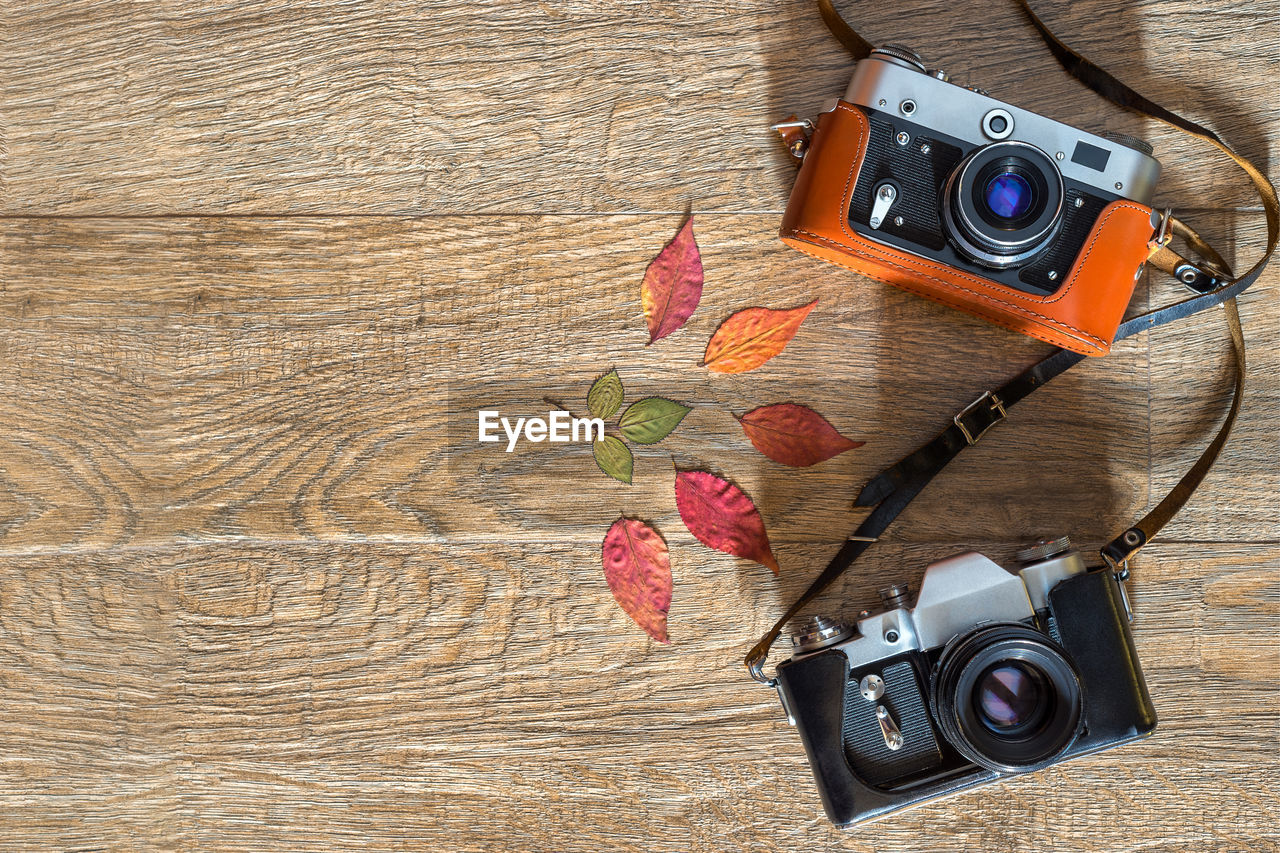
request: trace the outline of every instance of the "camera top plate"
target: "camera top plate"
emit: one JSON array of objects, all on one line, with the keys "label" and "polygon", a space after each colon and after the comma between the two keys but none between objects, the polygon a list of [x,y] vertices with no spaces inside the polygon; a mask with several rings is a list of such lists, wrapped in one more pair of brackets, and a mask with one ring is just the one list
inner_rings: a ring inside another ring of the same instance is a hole
[{"label": "camera top plate", "polygon": [[[1149,206],[1161,171],[1160,163],[1154,157],[1121,143],[1070,126],[995,99],[983,93],[944,80],[887,57],[875,54],[858,62],[843,100],[867,109],[892,113],[960,140],[979,146],[1006,140],[1018,140],[1037,147],[1053,159],[1063,177]],[[994,113],[1012,124],[995,124],[1001,129],[993,135],[990,117]]]}]

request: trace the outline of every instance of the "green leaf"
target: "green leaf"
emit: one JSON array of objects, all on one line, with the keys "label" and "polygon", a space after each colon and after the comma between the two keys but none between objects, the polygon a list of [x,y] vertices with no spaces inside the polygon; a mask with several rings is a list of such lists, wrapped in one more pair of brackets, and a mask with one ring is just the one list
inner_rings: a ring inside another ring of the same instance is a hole
[{"label": "green leaf", "polygon": [[621,432],[624,437],[638,444],[654,444],[659,442],[673,431],[691,409],[666,399],[657,397],[652,397],[638,401],[630,406],[622,415],[619,422]]},{"label": "green leaf", "polygon": [[630,485],[632,481],[633,463],[633,457],[629,448],[618,438],[608,435],[593,443],[593,455],[601,471],[607,475],[619,481]]},{"label": "green leaf", "polygon": [[622,383],[616,369],[612,369],[594,382],[588,394],[587,401],[588,410],[592,416],[604,419],[612,417],[621,407],[624,397],[624,391]]}]

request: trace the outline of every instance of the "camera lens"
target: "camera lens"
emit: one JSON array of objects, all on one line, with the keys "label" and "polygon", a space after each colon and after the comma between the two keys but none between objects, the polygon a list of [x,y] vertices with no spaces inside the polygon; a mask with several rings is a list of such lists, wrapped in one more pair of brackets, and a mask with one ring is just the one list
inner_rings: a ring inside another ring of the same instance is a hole
[{"label": "camera lens", "polygon": [[1062,220],[1063,182],[1056,165],[1045,153],[1027,143],[1010,141],[995,143],[975,150],[958,165],[946,182],[942,207],[943,222],[949,238],[957,250],[975,262],[988,267],[1003,269],[1026,263],[1046,249],[1057,234]]},{"label": "camera lens", "polygon": [[1046,680],[1038,670],[1018,662],[994,664],[979,677],[974,697],[980,721],[997,734],[1004,734],[1029,727],[1041,719],[1049,704]]},{"label": "camera lens", "polygon": [[987,182],[983,196],[987,208],[1001,219],[1014,220],[1026,213],[1033,200],[1033,191],[1030,182],[1015,171],[1004,171],[995,175]]},{"label": "camera lens", "polygon": [[931,683],[931,704],[941,732],[957,751],[975,764],[1000,773],[1028,772],[1054,763],[1074,742],[1083,726],[1082,693],[1078,676],[1064,651],[1043,634],[1019,623],[988,625],[955,639],[946,647],[935,666]]}]

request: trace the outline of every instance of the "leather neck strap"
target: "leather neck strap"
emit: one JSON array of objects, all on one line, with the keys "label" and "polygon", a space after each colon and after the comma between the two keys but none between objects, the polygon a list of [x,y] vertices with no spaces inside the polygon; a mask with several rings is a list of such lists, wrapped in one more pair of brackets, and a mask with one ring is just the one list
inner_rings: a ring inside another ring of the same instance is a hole
[{"label": "leather neck strap", "polygon": [[[1266,253],[1245,274],[1234,280],[1225,261],[1192,229],[1170,216],[1171,234],[1181,237],[1204,262],[1196,265],[1170,249],[1163,233],[1157,238],[1150,263],[1178,278],[1196,294],[1188,299],[1132,318],[1119,326],[1116,341],[1219,305],[1224,308],[1234,353],[1235,387],[1231,407],[1217,435],[1173,491],[1142,519],[1102,548],[1103,559],[1123,578],[1127,576],[1127,563],[1185,504],[1213,464],[1226,441],[1241,404],[1246,370],[1244,340],[1235,298],[1259,277],[1276,247],[1280,224],[1280,203],[1271,182],[1254,165],[1230,149],[1215,133],[1148,100],[1061,42],[1033,12],[1024,0],[1015,0],[1064,69],[1094,91],[1121,106],[1165,122],[1215,145],[1247,173],[1261,196],[1267,224]],[[985,393],[959,414],[941,434],[870,481],[859,494],[854,505],[875,507],[817,578],[747,655],[746,666],[753,677],[769,685],[775,682],[762,671],[769,651],[786,623],[833,583],[954,457],[1007,415],[1007,409],[1085,357],[1059,348],[994,392]],[[829,0],[816,0],[825,23],[856,60],[868,56],[872,47],[843,20]]]}]

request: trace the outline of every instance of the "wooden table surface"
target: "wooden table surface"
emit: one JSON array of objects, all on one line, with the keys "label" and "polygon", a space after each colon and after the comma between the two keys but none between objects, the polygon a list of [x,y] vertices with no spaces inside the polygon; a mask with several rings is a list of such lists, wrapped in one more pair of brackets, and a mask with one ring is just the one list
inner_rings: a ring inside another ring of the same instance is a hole
[{"label": "wooden table surface", "polygon": [[[970,398],[1037,359],[1044,346],[800,256],[775,239],[794,169],[767,126],[790,112],[813,116],[843,90],[851,65],[807,0],[450,3],[446,0],[29,0],[0,9],[0,847],[5,850],[878,851],[1228,851],[1280,849],[1280,470],[1276,463],[1280,313],[1274,269],[1241,301],[1253,376],[1235,436],[1199,494],[1134,567],[1135,636],[1162,723],[1151,739],[844,832],[826,824],[799,743],[772,694],[747,680],[740,658],[863,516],[849,500],[867,476],[932,434]],[[1004,561],[1027,539],[1064,532],[1093,549],[1164,495],[1206,443],[1230,396],[1225,327],[1213,313],[1127,342],[1056,381],[953,464],[820,609],[855,614],[889,581],[917,582],[928,562],[972,548]],[[954,76],[1062,121],[1149,138],[1166,168],[1158,195],[1244,266],[1261,251],[1261,211],[1239,171],[1209,148],[1108,105],[1061,73],[1012,5],[918,1],[846,6],[869,38],[911,44]],[[1280,3],[1086,0],[1042,9],[1062,37],[1159,101],[1209,125],[1277,176]],[[663,394],[697,407],[671,439],[638,452],[633,487],[604,479],[582,446],[527,446],[509,455],[473,440],[475,408],[495,399],[519,415],[545,412],[544,395],[581,403],[591,379],[616,366],[632,396]],[[600,570],[599,541],[620,512],[649,520],[669,541],[675,580],[670,647],[649,641],[614,603]],[[729,475],[753,496],[768,525],[782,576],[700,546],[680,523],[672,493],[672,459]],[[692,209],[707,276],[702,304],[685,329],[649,348],[638,296],[644,266]],[[784,469],[751,449],[730,415],[784,399],[808,404],[865,446],[810,469]],[[697,366],[709,334],[737,308],[799,304],[821,300],[788,351],[751,375],[713,376]],[[1136,308],[1178,297],[1169,281],[1142,283]]]}]

